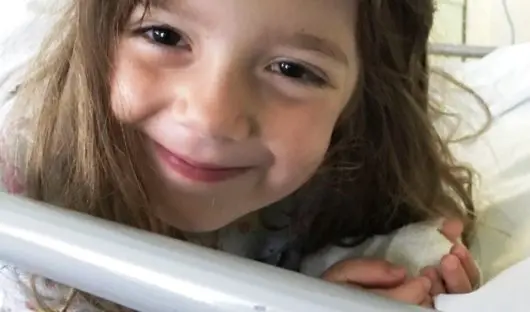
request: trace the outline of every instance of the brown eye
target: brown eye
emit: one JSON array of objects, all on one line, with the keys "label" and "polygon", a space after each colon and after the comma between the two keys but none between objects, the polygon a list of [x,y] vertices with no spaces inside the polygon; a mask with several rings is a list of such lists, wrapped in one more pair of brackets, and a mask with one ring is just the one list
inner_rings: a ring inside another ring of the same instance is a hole
[{"label": "brown eye", "polygon": [[303,79],[307,74],[307,70],[303,67],[299,65],[294,63],[285,62],[281,62],[279,64],[278,63],[279,71],[284,75],[291,78],[299,79]]},{"label": "brown eye", "polygon": [[174,30],[168,28],[162,27],[151,27],[143,31],[144,35],[150,40],[157,44],[158,44],[170,47],[184,47],[188,45],[181,34]]},{"label": "brown eye", "polygon": [[269,70],[276,73],[286,77],[290,79],[296,80],[297,82],[322,86],[326,84],[326,80],[321,77],[305,66],[294,62],[285,61],[281,61],[276,63],[269,66]]}]

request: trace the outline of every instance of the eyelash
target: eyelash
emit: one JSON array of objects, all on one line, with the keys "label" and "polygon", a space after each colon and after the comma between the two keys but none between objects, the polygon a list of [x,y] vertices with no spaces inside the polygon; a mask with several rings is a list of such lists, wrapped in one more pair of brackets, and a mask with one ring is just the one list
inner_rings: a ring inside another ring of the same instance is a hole
[{"label": "eyelash", "polygon": [[[330,84],[324,74],[318,74],[307,66],[293,61],[279,61],[267,66],[266,69],[271,72],[282,76],[299,84],[315,86],[321,88],[325,87]],[[190,45],[186,41],[185,36],[180,33],[180,32],[169,26],[163,25],[165,26],[155,26],[145,27],[137,30],[136,33],[142,36],[153,44],[164,48],[173,49],[180,49],[191,50]],[[184,46],[178,45],[182,41],[187,45]]]},{"label": "eyelash", "polygon": [[[296,62],[290,61],[279,61],[272,64],[266,68],[270,71],[281,75],[300,84],[316,86],[321,88],[326,86],[329,84],[326,78],[321,77],[324,75],[318,74],[304,65]],[[292,73],[286,73],[290,71]]]},{"label": "eyelash", "polygon": [[[186,43],[185,47],[178,44],[183,41],[186,42],[185,36],[184,36],[178,31],[169,26],[151,26],[149,27],[145,27],[137,30],[136,33],[143,36],[147,40],[156,45],[161,46],[165,48],[184,48],[189,49],[189,44]],[[163,42],[164,39],[169,41]]]}]

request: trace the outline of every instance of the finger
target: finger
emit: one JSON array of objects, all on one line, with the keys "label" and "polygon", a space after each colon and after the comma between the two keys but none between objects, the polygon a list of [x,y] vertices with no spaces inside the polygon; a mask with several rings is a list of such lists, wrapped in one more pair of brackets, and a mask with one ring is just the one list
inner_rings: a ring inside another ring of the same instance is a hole
[{"label": "finger", "polygon": [[479,269],[470,252],[466,247],[460,244],[455,244],[451,250],[451,254],[455,255],[460,261],[465,271],[472,286],[477,285],[480,281],[480,273]]},{"label": "finger", "polygon": [[431,288],[431,283],[429,279],[425,277],[419,277],[406,282],[402,285],[392,289],[381,289],[373,290],[375,293],[394,300],[413,305],[419,305],[425,302],[426,298],[430,297],[429,293]]},{"label": "finger", "polygon": [[322,277],[325,280],[336,283],[351,283],[366,288],[379,288],[394,287],[402,283],[406,277],[406,273],[405,269],[391,265],[389,262],[381,260],[363,259],[353,259],[351,260],[341,261],[333,266],[324,273]]},{"label": "finger", "polygon": [[455,243],[459,242],[460,238],[462,235],[464,230],[464,226],[463,222],[457,219],[449,219],[444,221],[442,227],[440,231],[448,240],[454,243]]},{"label": "finger", "polygon": [[457,294],[468,293],[472,291],[472,286],[470,281],[458,257],[451,254],[443,257],[441,263],[441,275],[445,284],[447,292],[451,294]]},{"label": "finger", "polygon": [[431,290],[430,295],[434,297],[440,294],[446,293],[446,290],[441,277],[436,267],[431,266],[423,269],[420,272],[421,275],[427,277],[431,282]]},{"label": "finger", "polygon": [[420,305],[421,306],[429,309],[433,309],[434,307],[434,301],[432,297],[431,296],[427,296],[424,300]]}]

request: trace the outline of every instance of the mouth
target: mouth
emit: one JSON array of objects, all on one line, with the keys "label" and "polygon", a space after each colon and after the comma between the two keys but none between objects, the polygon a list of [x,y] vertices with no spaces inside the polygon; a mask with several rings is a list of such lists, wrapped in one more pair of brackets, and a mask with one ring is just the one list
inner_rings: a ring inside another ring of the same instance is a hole
[{"label": "mouth", "polygon": [[184,156],[175,154],[156,142],[155,145],[156,152],[161,160],[174,172],[190,180],[198,182],[209,183],[216,183],[225,181],[236,177],[245,173],[251,169],[250,167],[229,167],[218,164],[210,163],[205,163],[199,162]]}]

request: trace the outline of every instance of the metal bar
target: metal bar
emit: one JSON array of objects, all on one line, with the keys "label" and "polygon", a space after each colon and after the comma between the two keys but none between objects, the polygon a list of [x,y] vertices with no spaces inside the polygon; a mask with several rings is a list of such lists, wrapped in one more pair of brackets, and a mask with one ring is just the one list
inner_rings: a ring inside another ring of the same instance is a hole
[{"label": "metal bar", "polygon": [[468,20],[469,4],[468,0],[464,0],[462,7],[462,43],[465,44],[467,43],[468,39]]},{"label": "metal bar", "polygon": [[429,53],[433,55],[454,57],[473,58],[481,58],[489,54],[498,48],[496,47],[477,46],[465,45],[441,44],[431,44],[429,47]]},{"label": "metal bar", "polygon": [[426,311],[418,307],[409,307],[363,292],[326,283],[322,281],[210,250],[172,239],[143,232],[80,214],[0,193],[0,259],[9,263],[15,263],[21,268],[90,293],[138,311],[219,312],[291,312],[295,311],[314,312],[349,312],[353,311],[374,312],[378,311],[397,312]]}]

